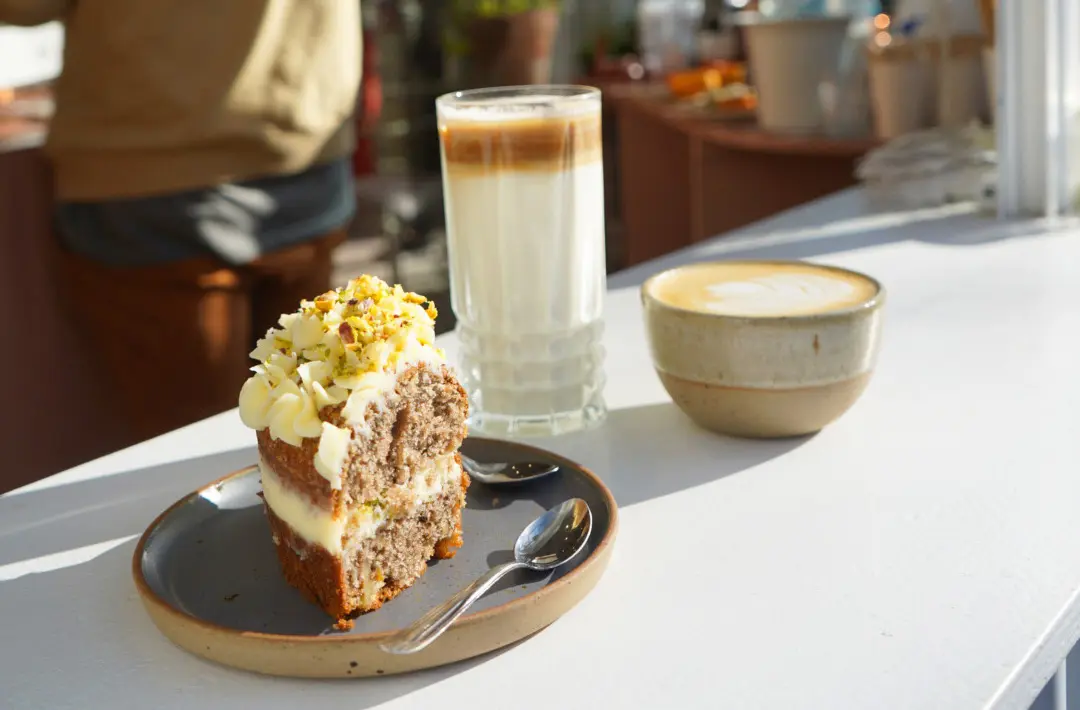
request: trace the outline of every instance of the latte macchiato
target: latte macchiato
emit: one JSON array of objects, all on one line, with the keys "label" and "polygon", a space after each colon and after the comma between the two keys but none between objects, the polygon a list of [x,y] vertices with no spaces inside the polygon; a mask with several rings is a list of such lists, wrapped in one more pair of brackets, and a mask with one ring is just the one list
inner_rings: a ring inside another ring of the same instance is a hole
[{"label": "latte macchiato", "polygon": [[604,417],[602,319],[606,280],[604,192],[600,96],[597,90],[584,87],[502,87],[442,96],[437,107],[442,154],[452,302],[457,319],[462,381],[472,400],[472,430],[496,435],[564,432],[593,425]]},{"label": "latte macchiato", "polygon": [[694,421],[710,430],[732,435],[764,438],[800,435],[818,431],[849,409],[867,386],[875,364],[880,341],[884,291],[874,279],[848,270],[802,262],[729,261],[691,265],[664,272],[649,279],[642,288],[642,298],[651,353],[658,376],[675,403]]},{"label": "latte macchiato", "polygon": [[669,305],[690,310],[721,315],[751,317],[774,317],[811,315],[843,310],[861,305],[872,299],[878,292],[877,284],[869,278],[849,271],[801,263],[750,262],[719,262],[696,265],[669,272],[657,278],[652,285],[652,296]]}]

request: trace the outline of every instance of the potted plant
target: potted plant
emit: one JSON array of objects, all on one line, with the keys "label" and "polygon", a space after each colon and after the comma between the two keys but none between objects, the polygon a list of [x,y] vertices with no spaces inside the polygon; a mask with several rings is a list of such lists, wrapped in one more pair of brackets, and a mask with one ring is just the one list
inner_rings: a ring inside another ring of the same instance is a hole
[{"label": "potted plant", "polygon": [[552,50],[558,28],[561,0],[452,0],[447,47],[451,54],[461,57],[468,65],[468,82],[475,86],[542,84],[550,82]]}]

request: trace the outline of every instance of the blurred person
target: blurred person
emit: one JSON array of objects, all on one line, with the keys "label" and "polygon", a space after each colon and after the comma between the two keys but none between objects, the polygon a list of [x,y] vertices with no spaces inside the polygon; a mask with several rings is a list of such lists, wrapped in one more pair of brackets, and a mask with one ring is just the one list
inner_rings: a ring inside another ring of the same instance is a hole
[{"label": "blurred person", "polygon": [[247,356],[257,338],[283,314],[330,287],[333,248],[342,241],[356,205],[350,156],[354,145],[353,115],[361,73],[361,22],[359,0],[0,0],[0,22],[28,26],[61,19],[66,31],[63,72],[56,84],[56,110],[46,148],[54,166],[63,302],[136,438],[147,438],[233,407],[251,363]]}]

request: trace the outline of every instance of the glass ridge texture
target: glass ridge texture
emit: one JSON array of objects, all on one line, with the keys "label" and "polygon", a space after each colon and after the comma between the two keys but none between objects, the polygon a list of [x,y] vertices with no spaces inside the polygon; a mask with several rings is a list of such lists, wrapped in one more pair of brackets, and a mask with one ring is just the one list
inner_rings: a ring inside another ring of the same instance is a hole
[{"label": "glass ridge texture", "polygon": [[554,435],[589,428],[605,419],[602,331],[606,272],[600,93],[589,86],[531,86],[482,89],[444,95],[437,100],[452,299],[459,339],[458,373],[470,397],[470,430],[488,435]]}]

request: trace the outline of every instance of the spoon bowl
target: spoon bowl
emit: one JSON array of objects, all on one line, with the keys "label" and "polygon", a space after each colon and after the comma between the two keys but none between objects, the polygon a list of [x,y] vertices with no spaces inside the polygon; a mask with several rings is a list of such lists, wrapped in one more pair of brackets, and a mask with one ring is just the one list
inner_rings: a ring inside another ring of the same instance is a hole
[{"label": "spoon bowl", "polygon": [[481,463],[461,453],[462,465],[471,478],[487,485],[500,485],[519,484],[540,479],[555,473],[560,469],[557,465],[537,461]]},{"label": "spoon bowl", "polygon": [[587,503],[578,497],[563,502],[538,517],[521,532],[514,546],[515,561],[526,567],[539,571],[550,570],[573,559],[584,547],[590,535],[592,522],[591,511]]},{"label": "spoon bowl", "polygon": [[480,598],[501,578],[513,570],[524,568],[542,572],[547,572],[571,560],[584,549],[592,529],[592,513],[587,503],[578,497],[565,501],[545,512],[523,529],[514,545],[514,560],[492,568],[480,578],[422,616],[414,623],[380,644],[384,651],[395,654],[414,653],[427,647],[444,632],[476,601]]}]

